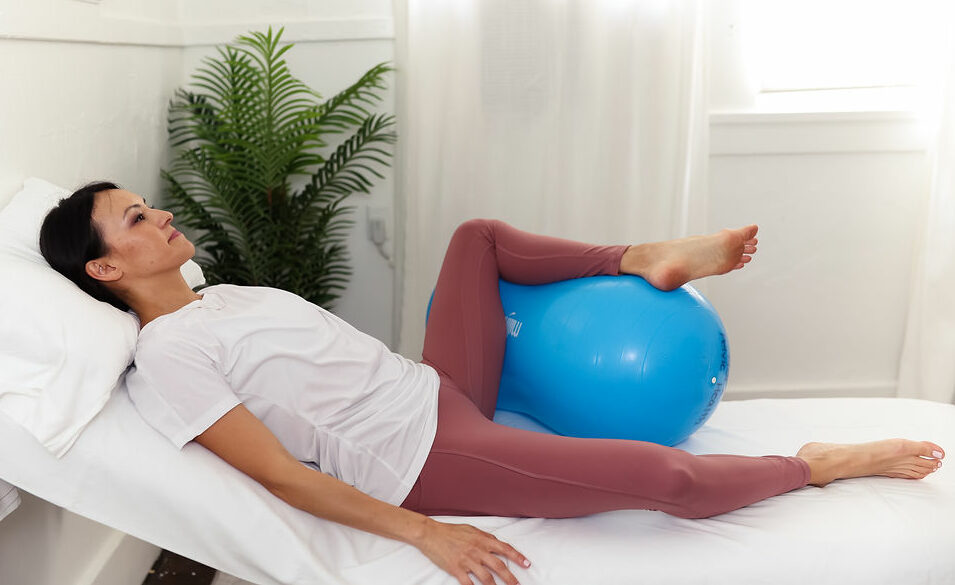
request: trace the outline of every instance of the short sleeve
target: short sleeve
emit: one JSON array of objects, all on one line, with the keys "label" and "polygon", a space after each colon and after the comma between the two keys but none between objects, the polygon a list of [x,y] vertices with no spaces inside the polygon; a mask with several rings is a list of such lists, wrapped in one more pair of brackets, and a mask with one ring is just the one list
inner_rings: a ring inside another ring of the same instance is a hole
[{"label": "short sleeve", "polygon": [[129,395],[139,413],[148,423],[180,448],[203,432],[241,402],[216,365],[216,342],[207,335],[190,329],[189,331],[169,330],[155,331],[147,338],[140,338],[133,365],[127,373],[126,380]]}]

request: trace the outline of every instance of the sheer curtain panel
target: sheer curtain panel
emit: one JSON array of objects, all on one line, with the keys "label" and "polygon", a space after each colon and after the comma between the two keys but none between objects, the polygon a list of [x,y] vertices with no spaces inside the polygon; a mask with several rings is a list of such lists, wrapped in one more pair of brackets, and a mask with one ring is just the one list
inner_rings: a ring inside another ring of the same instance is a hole
[{"label": "sheer curtain panel", "polygon": [[642,242],[703,230],[707,149],[706,74],[703,2],[686,0],[455,0],[406,0],[398,4],[399,156],[399,266],[401,319],[399,352],[419,359],[424,330],[426,306],[451,234],[459,223],[473,217],[496,217],[525,230],[600,244]]},{"label": "sheer curtain panel", "polygon": [[952,298],[955,287],[955,42],[949,37],[950,46],[946,50],[947,59],[942,76],[939,111],[936,119],[938,132],[933,154],[933,178],[919,255],[917,259],[908,319],[900,366],[898,396],[919,398],[944,402],[955,402],[955,303]]}]

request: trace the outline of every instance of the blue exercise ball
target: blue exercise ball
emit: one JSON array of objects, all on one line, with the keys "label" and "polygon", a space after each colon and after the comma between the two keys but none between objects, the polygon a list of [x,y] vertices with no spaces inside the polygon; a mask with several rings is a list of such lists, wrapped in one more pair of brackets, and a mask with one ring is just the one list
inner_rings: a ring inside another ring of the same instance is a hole
[{"label": "blue exercise ball", "polygon": [[709,419],[720,399],[728,376],[729,354],[724,327],[713,306],[689,284],[670,292],[659,291],[637,276],[623,275],[590,277],[531,286],[500,281],[500,292],[505,315],[507,338],[497,408],[529,416],[558,434],[580,437],[641,440],[672,446],[686,439]]}]

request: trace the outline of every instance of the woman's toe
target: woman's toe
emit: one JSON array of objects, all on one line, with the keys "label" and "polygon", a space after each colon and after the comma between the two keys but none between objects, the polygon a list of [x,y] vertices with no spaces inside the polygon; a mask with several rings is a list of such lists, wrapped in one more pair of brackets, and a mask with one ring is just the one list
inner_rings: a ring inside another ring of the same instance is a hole
[{"label": "woman's toe", "polygon": [[943,449],[939,446],[933,443],[929,442],[922,442],[922,448],[919,454],[925,457],[929,457],[933,458],[940,459],[944,457],[944,453]]}]

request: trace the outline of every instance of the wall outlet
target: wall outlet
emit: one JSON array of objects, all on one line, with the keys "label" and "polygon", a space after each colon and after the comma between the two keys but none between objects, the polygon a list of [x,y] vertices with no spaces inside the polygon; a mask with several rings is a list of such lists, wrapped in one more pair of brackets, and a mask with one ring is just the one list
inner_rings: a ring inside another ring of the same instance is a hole
[{"label": "wall outlet", "polygon": [[374,243],[379,246],[385,242],[388,238],[388,217],[389,209],[385,207],[375,206],[368,206],[367,211],[368,237]]}]

